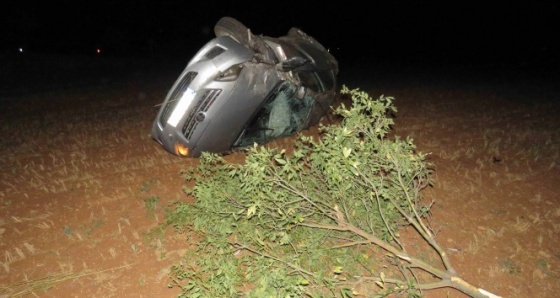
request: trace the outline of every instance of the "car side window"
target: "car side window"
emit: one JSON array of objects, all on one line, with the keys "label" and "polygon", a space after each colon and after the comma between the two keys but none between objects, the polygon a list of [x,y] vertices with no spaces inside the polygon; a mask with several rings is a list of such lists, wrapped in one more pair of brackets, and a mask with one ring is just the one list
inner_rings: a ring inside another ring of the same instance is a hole
[{"label": "car side window", "polygon": [[312,99],[308,97],[299,100],[296,96],[296,86],[289,82],[283,82],[274,90],[265,102],[265,103],[252,119],[245,128],[237,142],[235,143],[234,147],[245,147],[253,145],[255,143],[265,143],[277,138],[284,136],[291,135],[298,131],[305,123],[312,105]]},{"label": "car side window", "polygon": [[323,84],[323,91],[332,89],[335,85],[335,79],[334,81],[335,75],[333,75],[332,71],[320,71],[316,73],[318,74],[318,76]]},{"label": "car side window", "polygon": [[297,74],[303,86],[317,93],[324,91],[319,81],[316,73],[314,72],[298,72]]}]

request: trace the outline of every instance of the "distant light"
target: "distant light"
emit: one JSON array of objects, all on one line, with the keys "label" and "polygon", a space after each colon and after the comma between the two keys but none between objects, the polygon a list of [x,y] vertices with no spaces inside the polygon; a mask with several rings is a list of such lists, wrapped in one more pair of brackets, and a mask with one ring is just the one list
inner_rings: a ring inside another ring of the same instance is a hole
[{"label": "distant light", "polygon": [[97,54],[100,54],[101,53],[101,49],[97,48],[96,51]]},{"label": "distant light", "polygon": [[18,48],[18,51],[21,53],[23,53],[23,48],[19,47],[21,48]]}]

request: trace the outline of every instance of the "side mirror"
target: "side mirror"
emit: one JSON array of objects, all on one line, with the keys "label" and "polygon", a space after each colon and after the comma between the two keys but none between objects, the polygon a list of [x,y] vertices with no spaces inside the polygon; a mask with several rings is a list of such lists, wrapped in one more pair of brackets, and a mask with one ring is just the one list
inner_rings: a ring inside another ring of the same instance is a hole
[{"label": "side mirror", "polygon": [[304,86],[300,86],[300,88],[299,86],[296,92],[296,97],[298,100],[302,100],[305,96],[306,92],[306,88]]},{"label": "side mirror", "polygon": [[307,63],[309,61],[308,60],[302,57],[298,56],[294,56],[281,62],[277,64],[277,68],[282,71],[290,71],[295,69]]}]

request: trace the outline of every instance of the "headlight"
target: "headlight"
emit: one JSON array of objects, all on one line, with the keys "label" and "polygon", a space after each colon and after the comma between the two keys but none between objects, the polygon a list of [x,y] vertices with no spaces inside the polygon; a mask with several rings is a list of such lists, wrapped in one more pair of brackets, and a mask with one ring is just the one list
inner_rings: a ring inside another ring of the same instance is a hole
[{"label": "headlight", "polygon": [[217,81],[232,81],[237,79],[243,67],[242,64],[238,64],[232,66],[223,72],[218,75],[215,79]]}]

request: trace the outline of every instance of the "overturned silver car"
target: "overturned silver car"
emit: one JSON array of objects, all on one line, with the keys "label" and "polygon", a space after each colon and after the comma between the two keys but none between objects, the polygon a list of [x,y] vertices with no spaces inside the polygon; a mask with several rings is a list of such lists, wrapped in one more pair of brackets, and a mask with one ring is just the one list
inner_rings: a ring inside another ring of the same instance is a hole
[{"label": "overturned silver car", "polygon": [[168,93],[152,126],[151,136],[173,155],[197,157],[203,152],[226,153],[258,143],[262,144],[283,136],[291,135],[317,124],[330,108],[337,90],[338,62],[320,43],[297,28],[291,28],[286,36],[276,38],[255,35],[239,21],[230,17],[223,17],[216,24],[214,30],[216,37],[203,46],[189,62]]}]

